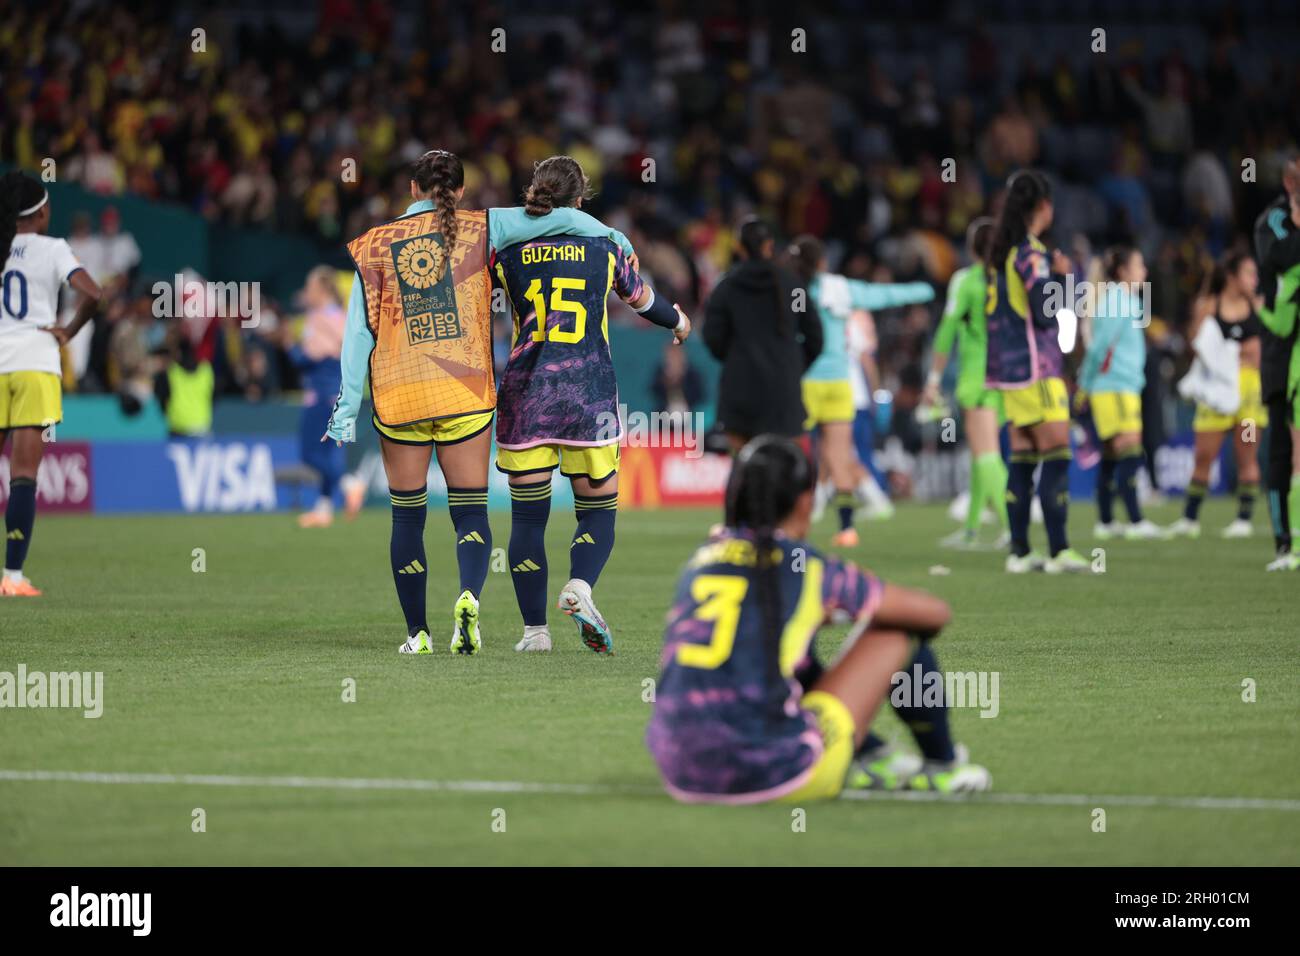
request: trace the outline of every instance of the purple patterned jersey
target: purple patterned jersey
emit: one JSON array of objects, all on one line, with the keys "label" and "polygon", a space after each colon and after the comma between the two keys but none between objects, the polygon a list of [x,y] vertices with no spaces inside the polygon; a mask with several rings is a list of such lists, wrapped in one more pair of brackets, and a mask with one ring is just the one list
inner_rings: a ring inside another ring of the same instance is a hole
[{"label": "purple patterned jersey", "polygon": [[521,243],[495,252],[494,276],[510,297],[515,318],[511,355],[498,386],[497,441],[501,448],[520,450],[543,444],[590,446],[612,444],[621,438],[616,381],[607,336],[606,300],[611,290],[626,300],[640,295],[643,284],[619,246],[605,237],[562,236]]},{"label": "purple patterned jersey", "polygon": [[867,622],[879,603],[882,586],[878,579],[852,564],[821,555],[804,542],[777,539],[774,549],[781,635],[778,649],[765,626],[756,546],[746,535],[728,529],[698,549],[683,572],[668,617],[655,704],[645,740],[671,794],[681,800],[738,803],[774,799],[803,784],[823,749],[815,718],[799,704],[803,691],[794,674],[808,658],[815,632],[830,619]]},{"label": "purple patterned jersey", "polygon": [[1063,376],[1064,359],[1059,342],[1059,327],[1056,317],[1040,314],[1032,301],[1042,284],[1059,279],[1050,272],[1048,251],[1040,241],[1031,237],[1009,251],[1002,269],[986,273],[989,279],[986,291],[988,346],[986,361],[986,385],[991,388],[1020,388],[1046,378]]}]

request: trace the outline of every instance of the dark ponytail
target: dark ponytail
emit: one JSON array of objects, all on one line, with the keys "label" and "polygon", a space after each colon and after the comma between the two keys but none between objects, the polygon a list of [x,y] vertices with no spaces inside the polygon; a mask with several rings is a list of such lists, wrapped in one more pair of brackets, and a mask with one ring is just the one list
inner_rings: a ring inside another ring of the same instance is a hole
[{"label": "dark ponytail", "polygon": [[526,213],[531,216],[545,215],[556,208],[576,206],[579,199],[590,199],[592,194],[589,181],[578,162],[570,156],[559,155],[550,157],[536,164],[532,181],[525,191],[524,204]]},{"label": "dark ponytail", "polygon": [[756,557],[757,600],[762,617],[769,686],[779,687],[783,676],[780,670],[780,648],[784,624],[779,567],[779,546],[775,537],[777,528],[792,512],[799,497],[813,488],[816,479],[813,465],[801,448],[790,439],[773,435],[761,435],[746,444],[734,461],[725,496],[725,523],[729,528],[746,530],[753,535]]},{"label": "dark ponytail", "polygon": [[1103,256],[1103,266],[1105,278],[1112,282],[1119,281],[1119,273],[1135,253],[1137,248],[1127,245],[1116,245],[1107,249]]},{"label": "dark ponytail", "polygon": [[464,172],[462,162],[455,154],[442,150],[430,150],[421,156],[413,165],[412,178],[419,190],[433,200],[439,223],[439,230],[443,237],[446,254],[442,259],[436,279],[440,279],[450,261],[451,251],[457,238],[458,222],[456,214],[457,192],[464,184]]},{"label": "dark ponytail", "polygon": [[967,248],[971,256],[978,262],[988,264],[990,257],[990,247],[993,235],[994,221],[990,217],[982,216],[971,221],[966,234]]},{"label": "dark ponytail", "polygon": [[821,267],[821,263],[825,257],[824,244],[814,236],[804,234],[798,237],[793,241],[789,249],[789,253],[794,262],[794,269],[804,283],[810,283]]},{"label": "dark ponytail", "polygon": [[1217,297],[1221,296],[1226,287],[1229,277],[1235,274],[1246,260],[1250,257],[1249,253],[1238,250],[1227,254],[1218,261],[1211,272],[1203,289],[1202,295]]},{"label": "dark ponytail", "polygon": [[46,196],[45,188],[34,178],[20,171],[15,170],[5,173],[0,179],[0,267],[7,260],[12,242],[16,234],[18,221],[22,211],[39,205]]},{"label": "dark ponytail", "polygon": [[767,248],[768,244],[774,241],[773,231],[764,221],[755,216],[749,216],[742,220],[738,232],[738,242],[748,260],[764,264],[771,277],[776,298],[776,327],[780,335],[785,336],[789,331],[787,316],[790,306],[786,291],[781,287],[780,274]]},{"label": "dark ponytail", "polygon": [[1026,240],[1028,234],[1029,222],[1035,211],[1043,200],[1051,200],[1051,185],[1043,174],[1034,170],[1021,170],[1011,175],[1002,208],[995,222],[987,264],[993,268],[1000,269],[1010,250]]}]

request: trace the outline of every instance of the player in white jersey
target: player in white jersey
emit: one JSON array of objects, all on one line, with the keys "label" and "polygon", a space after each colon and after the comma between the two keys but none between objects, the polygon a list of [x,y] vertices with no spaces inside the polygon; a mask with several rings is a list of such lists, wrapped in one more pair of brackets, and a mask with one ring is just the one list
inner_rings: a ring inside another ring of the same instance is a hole
[{"label": "player in white jersey", "polygon": [[[45,430],[62,421],[60,348],[96,314],[102,290],[79,263],[66,241],[44,235],[50,220],[49,194],[37,180],[16,170],[0,178],[0,342],[0,452],[11,435],[9,497],[5,512],[6,550],[0,597],[41,595],[21,572],[32,537],[36,506],[36,480],[44,446]],[[63,328],[57,325],[58,296],[65,282],[83,296],[72,322]]]}]

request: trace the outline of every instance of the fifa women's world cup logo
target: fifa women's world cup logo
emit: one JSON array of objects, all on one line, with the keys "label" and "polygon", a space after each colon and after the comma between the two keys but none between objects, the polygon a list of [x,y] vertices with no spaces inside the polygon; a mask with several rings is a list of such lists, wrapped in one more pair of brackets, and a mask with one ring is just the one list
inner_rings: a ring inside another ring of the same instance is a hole
[{"label": "fifa women's world cup logo", "polygon": [[445,257],[443,250],[431,238],[420,237],[412,240],[404,245],[399,252],[396,265],[403,282],[417,289],[425,289],[437,283],[442,274],[443,264]]},{"label": "fifa women's world cup logo", "polygon": [[456,304],[454,283],[445,250],[432,238],[426,235],[393,244],[391,250],[399,282],[401,303],[410,345],[433,341],[460,338],[462,330]]}]

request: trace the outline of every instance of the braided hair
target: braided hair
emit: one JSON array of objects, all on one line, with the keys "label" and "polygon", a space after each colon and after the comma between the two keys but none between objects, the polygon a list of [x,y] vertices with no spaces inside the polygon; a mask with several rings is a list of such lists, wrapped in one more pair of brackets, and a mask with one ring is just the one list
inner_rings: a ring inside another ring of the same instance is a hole
[{"label": "braided hair", "polygon": [[443,257],[439,273],[435,278],[440,279],[450,259],[450,252],[456,240],[458,228],[456,209],[458,201],[457,192],[464,184],[464,170],[460,159],[454,154],[447,151],[434,149],[425,153],[413,163],[412,178],[420,191],[434,201],[441,234],[448,254]]},{"label": "braided hair", "polygon": [[757,598],[762,620],[769,680],[774,687],[781,683],[780,647],[784,624],[780,584],[778,548],[775,538],[777,528],[792,512],[800,496],[812,489],[815,483],[814,467],[802,449],[791,439],[770,434],[758,436],[745,445],[734,461],[725,496],[725,523],[730,528],[746,530],[753,535],[756,552]]},{"label": "braided hair", "polygon": [[23,172],[15,170],[5,173],[0,179],[0,266],[8,257],[12,242],[17,232],[17,226],[21,211],[40,205],[46,196],[46,191],[39,181]]},{"label": "braided hair", "polygon": [[590,183],[577,160],[565,155],[556,155],[535,164],[533,178],[524,195],[524,209],[529,216],[543,216],[558,207],[576,206],[579,199],[590,199],[592,195]]}]

